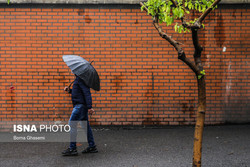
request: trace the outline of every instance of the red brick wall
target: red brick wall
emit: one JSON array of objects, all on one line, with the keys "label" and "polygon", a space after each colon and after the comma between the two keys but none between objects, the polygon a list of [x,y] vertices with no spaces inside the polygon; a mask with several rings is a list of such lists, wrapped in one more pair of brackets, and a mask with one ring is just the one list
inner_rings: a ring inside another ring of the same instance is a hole
[{"label": "red brick wall", "polygon": [[[62,89],[73,80],[73,76],[62,60],[62,55],[79,55],[90,61],[94,59],[94,66],[99,73],[101,81],[101,92],[92,91],[95,114],[91,118],[91,123],[97,125],[183,125],[194,124],[197,101],[196,79],[191,70],[178,59],[176,51],[165,40],[161,39],[153,26],[151,18],[141,11],[139,6],[128,6],[121,8],[117,6],[87,6],[83,8],[75,6],[16,6],[0,6],[0,65],[1,69],[0,76],[0,120],[45,120],[68,119],[72,110],[71,99]],[[250,42],[250,11],[248,6],[239,6],[221,6],[209,15],[205,23],[206,29],[199,32],[201,43],[205,48],[202,55],[205,66],[207,86],[207,105],[206,124],[214,124],[232,122],[250,122],[249,100],[250,94],[249,56],[250,52],[249,46]],[[190,34],[175,34],[170,26],[163,28],[175,39],[182,43],[188,56],[192,58],[193,49]],[[223,53],[223,47],[227,49]]]}]

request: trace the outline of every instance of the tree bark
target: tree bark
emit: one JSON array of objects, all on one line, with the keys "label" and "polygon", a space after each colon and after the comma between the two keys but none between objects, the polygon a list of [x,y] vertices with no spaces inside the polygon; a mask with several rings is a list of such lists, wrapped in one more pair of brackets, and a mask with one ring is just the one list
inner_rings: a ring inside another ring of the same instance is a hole
[{"label": "tree bark", "polygon": [[204,75],[201,79],[197,79],[198,85],[198,108],[196,116],[196,121],[194,137],[193,157],[193,167],[199,167],[201,166],[202,148],[202,141],[204,125],[206,108],[206,88],[205,81],[205,77]]},{"label": "tree bark", "polygon": [[[205,76],[202,76],[199,80],[197,74],[198,94],[198,107],[196,117],[196,121],[194,137],[193,157],[193,167],[199,167],[201,166],[202,148],[202,140],[204,125],[205,120],[206,104],[206,93]],[[203,49],[201,45],[199,43],[198,34],[198,30],[196,29],[192,29],[192,37],[193,43],[195,50],[193,57],[194,57],[195,63],[199,70],[200,71],[204,70],[203,69],[203,66],[201,60],[201,53]]]}]

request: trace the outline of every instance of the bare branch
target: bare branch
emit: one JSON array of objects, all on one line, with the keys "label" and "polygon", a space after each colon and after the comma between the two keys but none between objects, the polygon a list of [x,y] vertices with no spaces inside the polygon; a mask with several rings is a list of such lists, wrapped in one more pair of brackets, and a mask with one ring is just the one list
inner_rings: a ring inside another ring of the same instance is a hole
[{"label": "bare branch", "polygon": [[[161,27],[158,23],[158,19],[156,15],[153,19],[153,24],[156,29],[161,37],[166,40],[177,50],[178,54],[178,59],[182,60],[185,64],[186,63],[193,71],[197,76],[199,74],[199,70],[197,66],[189,59],[185,56],[185,52],[184,51],[180,45],[180,43],[171,38],[172,37],[168,35],[164,32],[163,31]],[[147,12],[148,12],[148,10],[145,6],[144,10]],[[144,5],[141,1],[140,5]]]},{"label": "bare branch", "polygon": [[[178,46],[179,44],[179,43],[171,38],[172,37],[168,35],[164,32],[163,31],[161,27],[158,23],[158,18],[156,15],[153,19],[153,23],[154,27],[158,30],[160,36],[166,40],[172,45],[174,46],[177,51],[180,50],[181,50],[183,49]],[[147,13],[148,11],[147,7],[146,6],[144,9]],[[140,4],[142,6],[144,5],[141,1]]]},{"label": "bare branch", "polygon": [[162,29],[157,22],[154,21],[153,24],[158,31],[160,36],[164,39],[166,40],[177,50],[178,54],[178,59],[182,60],[185,63],[191,68],[196,75],[200,74],[199,73],[199,70],[197,66],[189,59],[185,56],[185,53],[182,48],[178,42],[172,39],[172,38],[162,31]]},{"label": "bare branch", "polygon": [[196,65],[199,69],[201,71],[203,70],[203,66],[201,60],[201,53],[203,49],[201,45],[199,44],[198,35],[198,30],[194,29],[192,29],[192,36],[193,44],[195,49],[193,57],[194,57],[195,63]]},{"label": "bare branch", "polygon": [[[148,9],[145,7],[144,9],[148,14]],[[144,6],[144,5],[141,1],[140,4],[142,6]]]},{"label": "bare branch", "polygon": [[176,2],[174,0],[170,0],[173,4],[176,8],[178,6]]},{"label": "bare branch", "polygon": [[195,25],[197,28],[197,26],[201,28],[203,26],[201,24],[206,17],[213,9],[221,0],[215,0],[213,4],[207,9],[206,10],[197,20],[195,23],[193,28],[195,28]]},{"label": "bare branch", "polygon": [[194,30],[193,28],[192,33],[192,37],[193,43],[195,50],[199,50],[202,51],[202,48],[199,43],[198,36],[198,30]]},{"label": "bare branch", "polygon": [[182,60],[184,63],[190,67],[191,70],[192,68],[192,70],[196,75],[197,77],[200,73],[200,70],[199,69],[190,59],[186,57],[184,52],[183,51],[182,56],[179,56],[178,59]]}]

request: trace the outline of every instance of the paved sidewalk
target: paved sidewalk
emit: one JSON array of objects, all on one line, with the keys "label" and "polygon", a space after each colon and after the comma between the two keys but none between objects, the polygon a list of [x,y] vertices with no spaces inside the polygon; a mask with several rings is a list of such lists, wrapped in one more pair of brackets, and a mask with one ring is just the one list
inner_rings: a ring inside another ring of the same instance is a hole
[{"label": "paved sidewalk", "polygon": [[[192,157],[193,137],[194,127],[177,127],[153,128],[140,128],[124,129],[120,128],[106,129],[102,129],[98,128],[94,130],[95,139],[100,153],[83,155],[79,152],[87,145],[80,146],[78,149],[79,155],[75,157],[65,157],[61,156],[61,151],[67,147],[69,143],[0,143],[1,152],[0,153],[0,167],[7,167],[72,167],[140,167],[190,167],[192,163]],[[203,145],[203,154],[202,167],[250,167],[250,125],[229,125],[227,126],[211,126],[205,127]]]}]

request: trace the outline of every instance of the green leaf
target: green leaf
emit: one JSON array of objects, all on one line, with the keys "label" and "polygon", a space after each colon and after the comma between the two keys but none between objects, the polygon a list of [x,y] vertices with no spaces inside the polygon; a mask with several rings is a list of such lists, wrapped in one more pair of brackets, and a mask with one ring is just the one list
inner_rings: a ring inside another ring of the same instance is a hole
[{"label": "green leaf", "polygon": [[179,18],[182,18],[184,15],[184,10],[180,8],[179,11],[179,16],[178,14]]},{"label": "green leaf", "polygon": [[205,70],[200,71],[200,74],[198,75],[198,79],[201,79],[205,74]]},{"label": "green leaf", "polygon": [[163,5],[161,8],[161,12],[165,12],[167,8],[167,6],[168,5],[164,4]]},{"label": "green leaf", "polygon": [[202,5],[202,12],[205,12],[206,8],[206,5]]},{"label": "green leaf", "polygon": [[189,1],[188,3],[188,7],[189,9],[193,9],[193,6],[192,1]]},{"label": "green leaf", "polygon": [[173,22],[173,21],[172,17],[167,17],[166,20],[166,22],[168,26],[172,24]]},{"label": "green leaf", "polygon": [[183,26],[179,26],[178,29],[178,33],[182,33],[182,28],[181,27]]},{"label": "green leaf", "polygon": [[200,74],[205,75],[205,70],[201,70],[203,71],[200,71]]},{"label": "green leaf", "polygon": [[166,4],[165,1],[161,1],[161,4],[159,5],[163,5]]},{"label": "green leaf", "polygon": [[188,3],[186,1],[184,5],[185,5],[186,8],[188,5]]},{"label": "green leaf", "polygon": [[169,14],[170,12],[170,6],[167,6],[166,9],[166,13]]},{"label": "green leaf", "polygon": [[174,16],[176,16],[178,12],[177,10],[179,10],[177,8],[173,8],[172,11]]},{"label": "green leaf", "polygon": [[144,5],[142,6],[141,7],[141,11],[143,11],[145,7]]},{"label": "green leaf", "polygon": [[178,23],[176,23],[175,27],[174,25],[175,31],[176,33],[178,29]]},{"label": "green leaf", "polygon": [[[171,1],[172,0],[147,0],[141,8],[143,11],[146,7],[148,10],[148,14],[151,14],[153,17],[157,15],[158,17],[159,23],[163,23],[164,22],[168,26],[172,25],[175,21],[180,19],[191,13],[190,10],[195,10],[199,12],[204,12],[207,8],[211,6],[211,4],[216,0],[176,0],[174,1],[178,4],[175,7]],[[174,26],[175,32],[176,32],[180,33],[189,31],[189,30],[181,25],[177,25],[179,24],[177,22]],[[193,21],[189,21],[189,24],[194,24],[195,20]]]},{"label": "green leaf", "polygon": [[207,6],[207,1],[206,0],[202,0],[203,4]]}]

